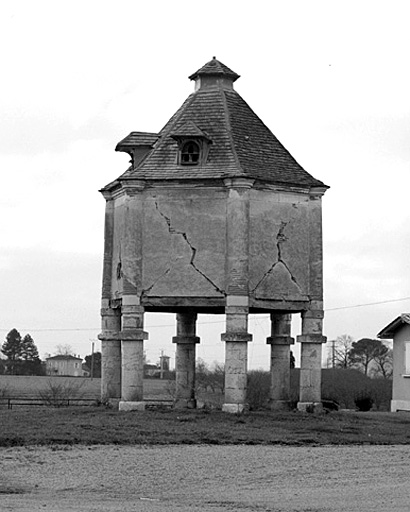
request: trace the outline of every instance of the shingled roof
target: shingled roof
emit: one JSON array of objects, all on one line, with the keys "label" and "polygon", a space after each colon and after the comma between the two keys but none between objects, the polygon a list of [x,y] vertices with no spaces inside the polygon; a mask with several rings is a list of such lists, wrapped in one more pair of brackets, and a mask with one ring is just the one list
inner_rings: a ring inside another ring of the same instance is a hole
[{"label": "shingled roof", "polygon": [[[327,187],[304,170],[248,105],[233,88],[233,82],[240,76],[214,58],[188,78],[197,81],[197,90],[189,96],[180,108],[158,134],[158,139],[149,154],[136,168],[130,168],[121,178],[130,177],[145,180],[201,179],[213,179],[233,177],[244,177],[279,184],[284,184],[303,187]],[[178,164],[178,145],[174,134],[185,133],[188,127],[194,127],[197,132],[206,134],[211,141],[206,162],[193,166],[185,166]]]}]

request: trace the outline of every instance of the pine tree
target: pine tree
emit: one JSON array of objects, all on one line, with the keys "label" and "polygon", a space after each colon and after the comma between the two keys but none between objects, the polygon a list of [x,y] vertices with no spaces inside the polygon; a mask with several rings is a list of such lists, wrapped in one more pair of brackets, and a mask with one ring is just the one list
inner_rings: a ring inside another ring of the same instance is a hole
[{"label": "pine tree", "polygon": [[5,365],[8,373],[14,375],[43,375],[44,371],[38,352],[37,348],[30,334],[26,334],[22,340],[20,333],[16,329],[12,329],[6,336],[6,340],[2,346],[1,351],[7,358]]},{"label": "pine tree", "polygon": [[24,361],[34,361],[39,359],[39,356],[37,348],[30,334],[26,334],[23,339],[22,342],[22,349],[21,356]]},{"label": "pine tree", "polygon": [[15,374],[17,362],[20,360],[22,352],[22,341],[20,333],[14,328],[7,334],[6,339],[2,346],[1,350],[3,354],[7,357],[8,362],[7,366],[8,368],[8,373]]}]

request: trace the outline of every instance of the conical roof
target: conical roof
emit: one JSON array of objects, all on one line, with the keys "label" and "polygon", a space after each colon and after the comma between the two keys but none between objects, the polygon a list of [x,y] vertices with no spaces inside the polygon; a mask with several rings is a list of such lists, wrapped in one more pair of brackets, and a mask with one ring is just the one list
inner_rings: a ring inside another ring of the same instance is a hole
[{"label": "conical roof", "polygon": [[232,79],[232,81],[236,81],[240,76],[225,65],[219,61],[213,56],[213,59],[207,63],[201,68],[190,76],[189,75],[189,79],[194,80],[201,76],[222,76],[227,77]]},{"label": "conical roof", "polygon": [[[214,58],[189,77],[194,80],[207,75],[207,86],[200,87],[185,100],[183,104],[159,133],[157,141],[152,149],[138,167],[127,171],[121,178],[130,177],[149,180],[212,179],[235,177],[243,177],[278,184],[305,187],[327,187],[322,182],[314,178],[304,170],[236,91],[230,85],[240,76]],[[207,159],[196,166],[185,166],[178,163],[178,143],[172,135],[187,132],[187,127],[195,127],[195,131],[206,134],[210,141]],[[214,75],[215,81],[209,80]],[[224,77],[223,82],[217,77]]]}]

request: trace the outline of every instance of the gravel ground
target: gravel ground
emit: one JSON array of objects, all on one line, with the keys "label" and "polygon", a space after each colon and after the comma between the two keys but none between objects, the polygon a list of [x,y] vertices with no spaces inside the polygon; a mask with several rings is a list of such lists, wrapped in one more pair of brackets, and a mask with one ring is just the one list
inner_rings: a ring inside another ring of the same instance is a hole
[{"label": "gravel ground", "polygon": [[275,446],[148,446],[40,447],[0,448],[0,511],[31,512],[41,510],[64,512],[199,511],[205,512],[234,511],[302,511],[306,512],[339,511],[363,511],[409,512],[410,506],[410,446],[287,447]]}]

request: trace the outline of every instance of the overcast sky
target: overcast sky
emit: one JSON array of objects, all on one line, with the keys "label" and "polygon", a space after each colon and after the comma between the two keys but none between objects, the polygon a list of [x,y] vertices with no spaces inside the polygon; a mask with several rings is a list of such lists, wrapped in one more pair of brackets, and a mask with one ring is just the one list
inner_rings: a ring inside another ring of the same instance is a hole
[{"label": "overcast sky", "polygon": [[[308,172],[330,186],[323,199],[325,310],[325,333],[329,340],[346,333],[357,339],[374,336],[400,313],[410,311],[410,219],[409,196],[410,137],[410,90],[408,8],[407,1],[291,1],[143,1],[3,1],[0,5],[0,45],[2,49],[2,77],[0,81],[0,164],[2,180],[0,235],[0,340],[13,328],[32,335],[42,357],[55,351],[57,345],[70,344],[76,354],[88,355],[101,327],[99,315],[103,249],[104,200],[98,190],[121,174],[128,167],[129,155],[114,152],[115,144],[132,130],[158,132],[193,90],[194,84],[186,78],[214,56],[241,76],[234,88]],[[148,359],[155,363],[162,349],[173,357],[174,316],[170,315],[146,315],[146,329],[151,334],[146,346]],[[224,349],[219,333],[224,332],[224,317],[199,317],[198,330],[202,340],[197,353],[208,362],[224,359]],[[252,316],[250,329],[255,338],[249,347],[250,368],[269,367],[269,348],[264,341],[269,334],[267,315]],[[294,337],[299,333],[300,319],[294,320]]]}]

